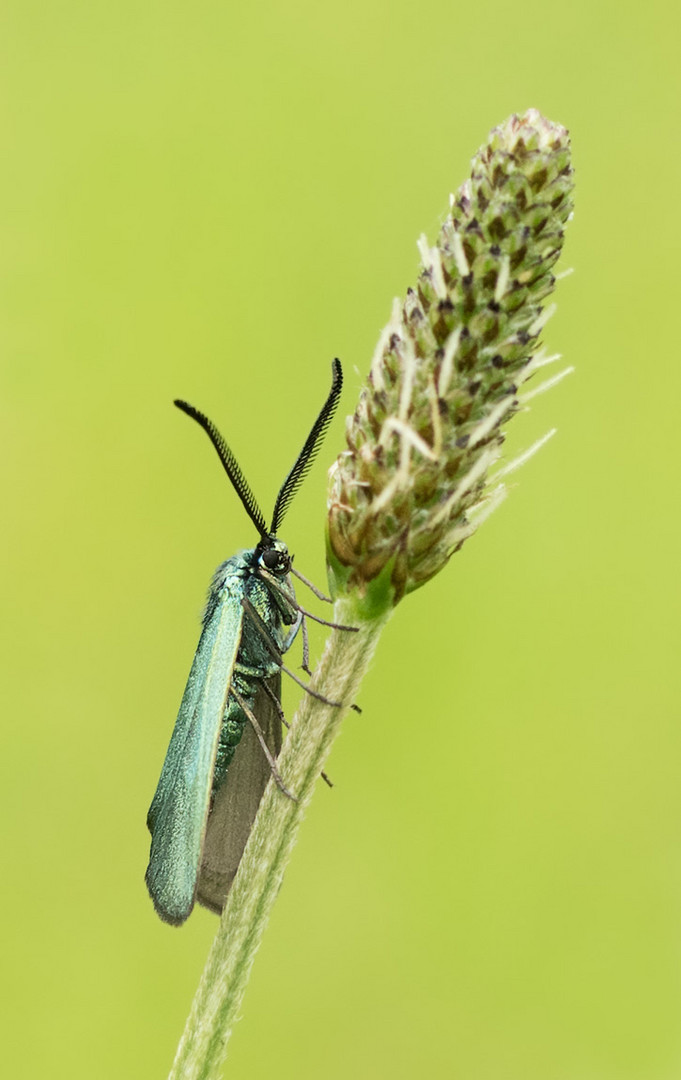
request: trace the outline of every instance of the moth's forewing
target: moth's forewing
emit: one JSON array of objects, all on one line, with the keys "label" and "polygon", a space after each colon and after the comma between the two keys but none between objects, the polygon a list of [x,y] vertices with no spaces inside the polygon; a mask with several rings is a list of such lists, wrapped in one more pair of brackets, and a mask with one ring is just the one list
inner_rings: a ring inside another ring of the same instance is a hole
[{"label": "moth's forewing", "polygon": [[179,925],[185,921],[193,907],[210,799],[215,758],[219,734],[240,641],[243,615],[241,582],[227,575],[219,583],[216,579],[208,601],[204,625],[156,791],[148,814],[148,826],[152,835],[150,858],[145,881],[157,912],[166,922]]},{"label": "moth's forewing", "polygon": [[[237,870],[263,794],[271,775],[271,769],[251,724],[247,722],[224,781],[217,792],[208,818],[196,899],[206,907],[219,914],[222,910],[229,890]],[[280,716],[269,695],[261,687],[255,698],[253,709],[273,758],[278,755],[282,744],[282,726]],[[280,701],[281,676],[278,672],[267,680],[269,687]]]}]

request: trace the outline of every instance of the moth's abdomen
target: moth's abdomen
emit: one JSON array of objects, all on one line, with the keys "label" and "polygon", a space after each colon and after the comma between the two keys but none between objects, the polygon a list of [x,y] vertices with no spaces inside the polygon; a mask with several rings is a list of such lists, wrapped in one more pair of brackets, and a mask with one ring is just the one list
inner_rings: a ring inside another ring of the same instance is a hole
[{"label": "moth's abdomen", "polygon": [[[213,798],[224,780],[245,727],[249,720],[234,696],[230,692],[222,723],[217,747],[211,797]],[[270,663],[257,668],[247,667],[237,661],[233,674],[231,685],[245,704],[252,710],[261,681],[278,670],[276,664]]]},{"label": "moth's abdomen", "polygon": [[[211,798],[214,798],[215,794],[225,778],[227,771],[243,733],[244,727],[248,721],[246,716],[234,698],[230,695],[222,723],[217,747],[212,787]],[[246,704],[251,705],[254,694],[250,694]]]}]

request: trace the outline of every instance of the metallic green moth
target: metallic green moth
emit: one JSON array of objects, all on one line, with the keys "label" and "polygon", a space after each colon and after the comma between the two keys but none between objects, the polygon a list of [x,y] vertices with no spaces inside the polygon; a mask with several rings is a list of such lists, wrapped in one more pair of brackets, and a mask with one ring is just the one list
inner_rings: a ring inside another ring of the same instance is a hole
[{"label": "metallic green moth", "polygon": [[182,925],[197,901],[217,912],[221,911],[247,840],[258,806],[271,772],[283,788],[273,763],[281,745],[280,673],[282,655],[289,649],[303,620],[291,580],[291,555],[276,534],[291,501],[312,464],[337,405],[342,385],[342,371],[338,359],[332,365],[332,387],[303,447],[278,494],[269,528],[230,448],[210,420],[184,401],[174,403],[199,423],[208,434],[233,485],[261,538],[255,548],[241,551],[219,566],[214,576],[202,620],[202,630],[147,822],[152,837],[146,884],[158,915],[169,924]]}]

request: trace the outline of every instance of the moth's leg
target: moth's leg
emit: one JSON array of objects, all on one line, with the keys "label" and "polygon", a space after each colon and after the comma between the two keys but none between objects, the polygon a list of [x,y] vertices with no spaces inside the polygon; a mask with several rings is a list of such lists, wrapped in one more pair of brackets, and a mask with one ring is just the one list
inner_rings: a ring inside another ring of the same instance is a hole
[{"label": "moth's leg", "polygon": [[351,632],[358,632],[359,627],[336,623],[322,619],[322,618],[306,610],[296,603],[297,610],[305,617],[307,617],[320,624],[325,626],[339,630]]},{"label": "moth's leg", "polygon": [[[278,714],[280,720],[288,730],[291,727],[285,716],[281,703],[271,688],[267,680],[263,680],[258,683],[273,703]],[[333,787],[333,783],[323,770],[320,774],[329,787]]]},{"label": "moth's leg", "polygon": [[277,696],[271,688],[266,680],[259,680],[259,686],[263,689],[274,705],[279,717],[280,721],[285,725],[287,729],[290,728],[290,724],[286,718],[280,701]]},{"label": "moth's leg", "polygon": [[311,676],[312,672],[309,666],[310,655],[309,646],[309,637],[307,623],[305,616],[303,614],[302,619],[302,632],[303,654],[301,667],[307,674]]},{"label": "moth's leg", "polygon": [[293,801],[298,802],[296,796],[291,793],[285,785],[279,773],[261,728],[254,714],[243,698],[232,686],[230,692],[250,722],[263,750],[271,770],[273,778],[281,791],[285,795]]},{"label": "moth's leg", "polygon": [[281,582],[263,566],[258,566],[255,572],[256,576],[267,583],[280,596],[284,599],[289,607],[293,611],[298,611],[298,607],[293,589],[290,593],[282,582]]},{"label": "moth's leg", "polygon": [[332,599],[328,597],[320,590],[308,579],[291,565],[290,572],[308,587],[318,599],[331,604],[333,603]]},{"label": "moth's leg", "polygon": [[287,651],[293,643],[300,627],[302,626],[303,616],[301,612],[296,608],[296,618],[293,624],[289,624],[289,632],[286,639],[286,643],[283,651]]},{"label": "moth's leg", "polygon": [[247,596],[243,596],[241,601],[244,611],[250,618],[254,627],[261,637],[265,644],[267,650],[277,665],[281,666],[282,651],[279,645],[274,639],[269,629],[259,613]]},{"label": "moth's leg", "polygon": [[[261,567],[257,570],[257,574],[284,597],[294,610],[298,611],[301,615],[306,616],[321,624],[335,629],[353,632],[357,632],[359,627],[340,624],[325,620],[304,609],[282,586],[275,577]],[[321,599],[327,599],[325,596]],[[294,572],[292,568],[290,572]]]},{"label": "moth's leg", "polygon": [[[241,601],[245,611],[250,615],[256,628],[261,635],[273,659],[279,667],[311,696],[330,706],[342,708],[344,703],[333,701],[318,692],[313,690],[284,665],[281,656],[268,631],[258,613],[248,598],[244,596]],[[357,712],[361,712],[358,706],[351,704],[350,708]]]},{"label": "moth's leg", "polygon": [[[285,666],[282,661],[280,664],[281,670],[290,677],[311,696],[327,705],[340,708],[344,707],[344,703],[332,700],[311,688],[292,671]],[[348,706],[356,711],[362,711],[355,705]]]}]

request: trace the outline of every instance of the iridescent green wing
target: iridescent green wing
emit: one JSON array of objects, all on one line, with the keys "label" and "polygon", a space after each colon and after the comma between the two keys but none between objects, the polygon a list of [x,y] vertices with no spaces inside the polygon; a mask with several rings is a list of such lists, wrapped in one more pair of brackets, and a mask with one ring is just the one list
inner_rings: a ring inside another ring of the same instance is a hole
[{"label": "iridescent green wing", "polygon": [[[224,781],[216,793],[208,818],[197,891],[197,901],[217,913],[221,912],[242,856],[261,799],[271,774],[270,766],[251,724],[246,722],[242,736],[228,770]],[[255,697],[253,709],[271,753],[276,758],[282,746],[282,721],[272,697],[261,687]],[[279,702],[281,691],[281,673],[277,673],[266,680],[270,690]]]},{"label": "iridescent green wing", "polygon": [[203,629],[147,821],[152,837],[150,858],[145,881],[157,912],[166,922],[179,925],[185,921],[193,907],[208,813],[217,744],[241,637],[243,614],[242,602],[243,584],[241,579],[234,577],[212,588]]}]

